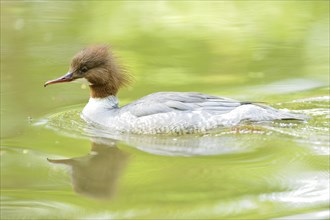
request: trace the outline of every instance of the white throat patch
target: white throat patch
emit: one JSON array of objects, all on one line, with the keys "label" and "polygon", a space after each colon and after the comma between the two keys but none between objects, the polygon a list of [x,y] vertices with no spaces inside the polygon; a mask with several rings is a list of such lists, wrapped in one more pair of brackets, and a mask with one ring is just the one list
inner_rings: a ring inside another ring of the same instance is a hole
[{"label": "white throat patch", "polygon": [[87,85],[94,85],[88,81],[88,80],[84,78],[80,78],[76,80],[73,82],[81,83]]}]

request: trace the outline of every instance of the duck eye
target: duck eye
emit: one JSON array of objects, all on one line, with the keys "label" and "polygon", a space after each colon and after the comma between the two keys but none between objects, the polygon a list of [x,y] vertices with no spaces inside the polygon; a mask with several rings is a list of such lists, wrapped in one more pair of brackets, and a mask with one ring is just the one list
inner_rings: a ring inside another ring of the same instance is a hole
[{"label": "duck eye", "polygon": [[88,70],[89,69],[85,66],[84,65],[81,69],[80,67],[80,72],[83,73],[87,72]]}]

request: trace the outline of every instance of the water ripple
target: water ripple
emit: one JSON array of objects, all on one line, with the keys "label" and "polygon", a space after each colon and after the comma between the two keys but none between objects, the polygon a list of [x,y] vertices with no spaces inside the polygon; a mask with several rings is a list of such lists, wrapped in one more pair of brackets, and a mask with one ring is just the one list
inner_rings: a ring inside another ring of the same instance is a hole
[{"label": "water ripple", "polygon": [[149,153],[162,155],[173,156],[212,155],[218,154],[239,153],[257,150],[257,146],[260,141],[285,140],[292,141],[309,146],[316,152],[329,155],[328,148],[329,150],[329,109],[324,106],[329,106],[329,96],[323,96],[297,100],[285,103],[279,103],[280,106],[293,109],[297,103],[303,103],[295,112],[305,114],[312,118],[306,122],[286,121],[263,122],[255,123],[244,123],[233,128],[221,128],[208,134],[198,135],[173,136],[163,135],[142,135],[126,134],[110,131],[98,126],[85,123],[80,116],[81,109],[76,107],[71,109],[62,111],[49,115],[35,123],[36,126],[44,126],[54,130],[59,133],[76,138],[90,138],[109,143],[114,140],[120,140],[132,145],[136,148]]}]

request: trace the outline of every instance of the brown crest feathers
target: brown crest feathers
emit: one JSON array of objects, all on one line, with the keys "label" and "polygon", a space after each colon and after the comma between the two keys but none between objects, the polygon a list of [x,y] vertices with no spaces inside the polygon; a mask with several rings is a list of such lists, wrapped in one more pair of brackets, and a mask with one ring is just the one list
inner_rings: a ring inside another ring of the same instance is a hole
[{"label": "brown crest feathers", "polygon": [[122,65],[118,63],[117,59],[110,50],[110,46],[106,45],[94,45],[84,49],[76,55],[73,59],[71,63],[71,70],[76,71],[83,67],[87,67],[88,70],[84,76],[91,84],[90,86],[91,94],[90,92],[91,97],[96,98],[103,98],[112,95],[116,95],[118,91],[121,87],[128,86],[132,81],[132,77],[130,76]]}]

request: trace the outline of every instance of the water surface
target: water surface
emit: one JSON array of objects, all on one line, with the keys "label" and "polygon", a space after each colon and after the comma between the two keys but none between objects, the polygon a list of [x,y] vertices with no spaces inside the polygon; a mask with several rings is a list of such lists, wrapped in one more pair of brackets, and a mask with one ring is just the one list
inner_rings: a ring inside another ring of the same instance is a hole
[{"label": "water surface", "polygon": [[[202,1],[141,2],[72,1],[34,2],[30,1],[1,1],[1,219],[245,219],[329,219],[329,124],[329,1],[268,1]],[[274,107],[308,115],[310,119],[304,122],[287,121],[248,123],[232,128],[226,128],[200,135],[172,136],[151,136],[121,135],[88,125],[80,119],[80,113],[89,96],[87,86],[80,83],[60,84],[43,89],[43,82],[66,73],[71,56],[88,44],[109,43],[129,72],[135,76],[135,83],[118,94],[122,105],[148,94],[159,91],[195,91],[242,100],[267,102]]]}]

